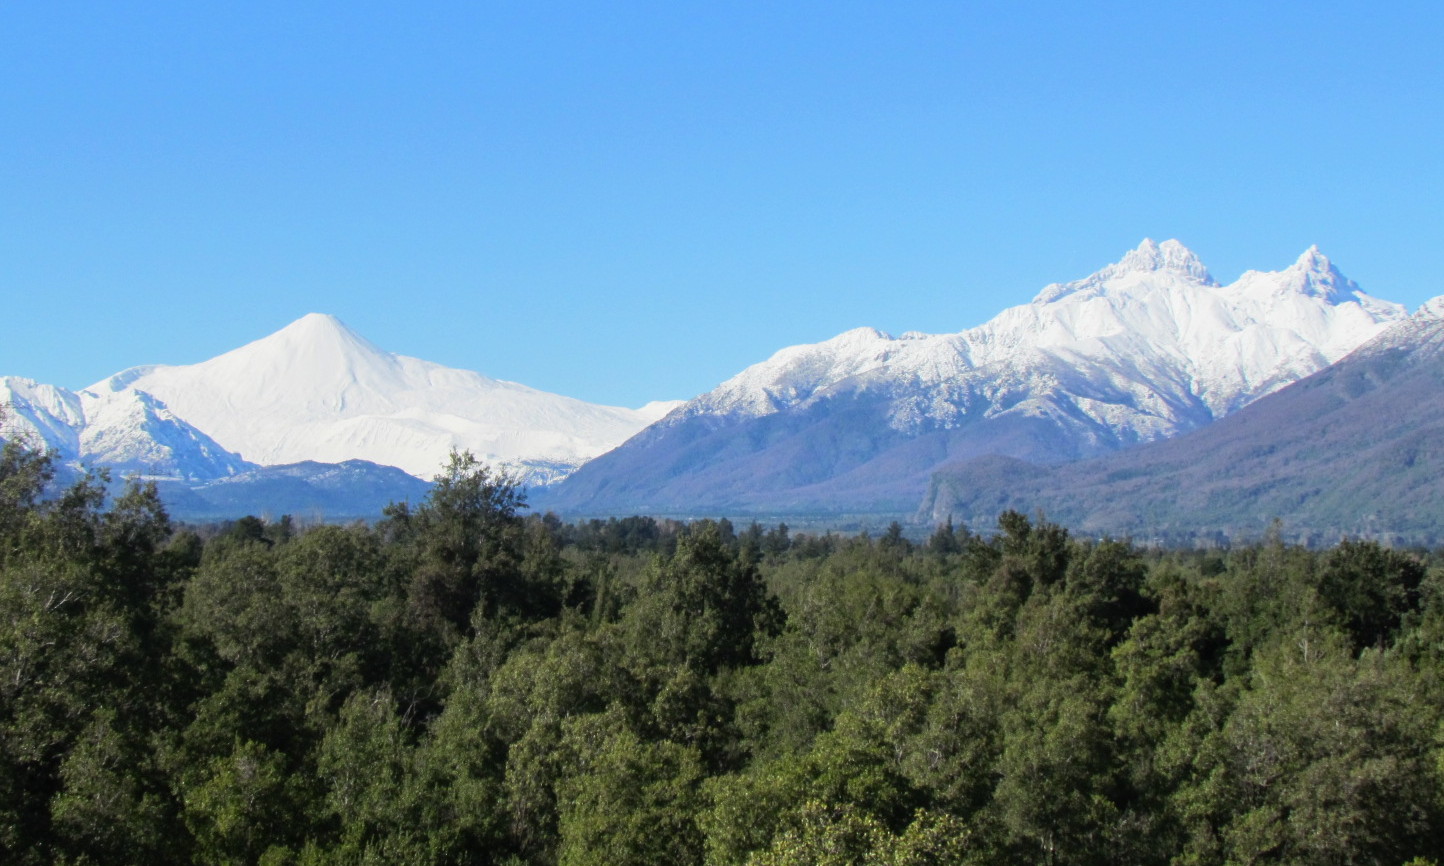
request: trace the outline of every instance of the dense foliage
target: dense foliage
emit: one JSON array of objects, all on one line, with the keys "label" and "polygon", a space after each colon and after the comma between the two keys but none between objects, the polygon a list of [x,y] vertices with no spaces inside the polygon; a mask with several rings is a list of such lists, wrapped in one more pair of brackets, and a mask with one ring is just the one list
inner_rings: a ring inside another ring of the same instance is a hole
[{"label": "dense foliage", "polygon": [[1274,542],[1224,553],[1148,553],[1116,541],[1072,539],[1061,527],[1009,511],[989,539],[945,525],[922,545],[893,530],[878,539],[807,535],[715,522],[676,525],[643,518],[572,525],[523,513],[517,489],[464,456],[456,457],[424,504],[393,507],[377,525],[300,527],[250,518],[202,533],[172,527],[152,490],[138,485],[106,507],[98,478],[43,499],[50,460],[9,442],[0,455],[0,862],[105,863],[889,864],[1421,863],[1444,848],[1444,572],[1427,557],[1352,541],[1320,554]]}]

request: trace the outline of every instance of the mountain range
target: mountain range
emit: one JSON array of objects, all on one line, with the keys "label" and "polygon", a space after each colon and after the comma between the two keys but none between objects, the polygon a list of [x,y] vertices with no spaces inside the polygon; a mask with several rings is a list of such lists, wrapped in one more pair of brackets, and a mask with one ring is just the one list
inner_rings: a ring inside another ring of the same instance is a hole
[{"label": "mountain range", "polygon": [[133,367],[77,392],[14,377],[0,380],[8,424],[55,450],[73,468],[99,464],[157,480],[173,512],[202,520],[264,511],[340,518],[374,516],[389,500],[419,498],[451,449],[465,449],[521,478],[536,508],[571,518],[635,513],[774,517],[909,516],[918,521],[990,521],[1002,508],[1040,509],[1088,532],[1166,533],[1253,531],[1275,515],[1321,531],[1424,531],[1444,520],[1428,494],[1444,421],[1430,410],[1440,380],[1441,300],[1414,313],[1365,293],[1314,247],[1281,271],[1250,271],[1225,286],[1179,241],[1148,241],[1084,279],[1045,286],[1033,300],[959,333],[891,335],[861,327],[821,343],[785,348],[692,400],[630,409],[600,406],[381,350],[329,315],[311,314],[265,338],[196,365]]},{"label": "mountain range", "polygon": [[786,348],[693,400],[543,493],[540,501],[562,513],[654,512],[790,514],[912,512],[929,489],[933,472],[960,461],[997,455],[1044,466],[1080,460],[1197,430],[1334,362],[1408,315],[1403,306],[1372,298],[1312,247],[1284,271],[1249,271],[1229,285],[1219,285],[1196,255],[1177,241],[1145,241],[1118,261],[1079,281],[1047,285],[1030,303],[1007,309],[986,324],[954,334],[891,336],[870,328],[849,331],[823,343]]}]

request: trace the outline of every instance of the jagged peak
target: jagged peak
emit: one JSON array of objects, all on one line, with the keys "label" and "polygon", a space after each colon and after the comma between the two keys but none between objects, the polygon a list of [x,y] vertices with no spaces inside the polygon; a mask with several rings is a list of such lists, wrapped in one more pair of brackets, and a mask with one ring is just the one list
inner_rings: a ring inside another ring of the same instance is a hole
[{"label": "jagged peak", "polygon": [[1354,292],[1358,291],[1358,285],[1341,273],[1316,245],[1311,245],[1297,260],[1290,270],[1298,273],[1302,279],[1300,287],[1307,294],[1335,303],[1351,299]]},{"label": "jagged peak", "polygon": [[1188,281],[1207,286],[1217,286],[1217,283],[1197,255],[1176,239],[1169,239],[1159,243],[1146,236],[1138,247],[1128,252],[1118,261],[1103,268],[1084,279],[1066,283],[1054,283],[1044,288],[1035,299],[1033,303],[1048,303],[1085,290],[1096,292],[1111,282],[1134,274],[1167,273],[1183,277]]},{"label": "jagged peak", "polygon": [[1298,257],[1293,265],[1281,271],[1275,272],[1250,271],[1244,274],[1235,285],[1239,291],[1249,294],[1265,293],[1269,295],[1289,296],[1294,295],[1316,299],[1331,305],[1357,300],[1361,292],[1357,284],[1342,273],[1316,245],[1312,245]]},{"label": "jagged peak", "polygon": [[1181,274],[1199,282],[1212,285],[1214,280],[1198,256],[1176,239],[1171,239],[1158,243],[1146,237],[1139,246],[1125,254],[1119,261],[1102,269],[1092,276],[1101,281],[1132,273],[1165,271]]},{"label": "jagged peak", "polygon": [[1328,271],[1332,266],[1329,259],[1320,250],[1317,244],[1311,244],[1296,260],[1294,267],[1300,268],[1311,271]]}]

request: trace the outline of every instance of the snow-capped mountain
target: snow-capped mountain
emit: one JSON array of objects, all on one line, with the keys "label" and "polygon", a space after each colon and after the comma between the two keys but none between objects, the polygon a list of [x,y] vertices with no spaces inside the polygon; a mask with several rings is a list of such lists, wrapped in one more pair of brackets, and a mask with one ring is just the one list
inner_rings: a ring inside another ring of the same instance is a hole
[{"label": "snow-capped mountain", "polygon": [[985,401],[990,413],[1081,415],[1134,438],[1155,439],[1221,415],[1333,362],[1407,313],[1402,306],[1371,298],[1345,277],[1314,247],[1305,252],[1292,267],[1280,272],[1250,271],[1228,287],[1219,286],[1196,256],[1177,241],[1146,241],[1119,261],[1082,280],[1045,287],[1030,304],[1009,308],[987,324],[952,335],[908,333],[898,339],[871,328],[854,329],[824,343],[786,348],[687,404],[682,414],[763,415],[852,391],[891,390],[890,423],[902,430],[932,423],[945,427],[957,425],[976,402]]},{"label": "snow-capped mountain", "polygon": [[917,517],[926,522],[953,520],[988,527],[1002,509],[1042,510],[1049,518],[1077,530],[1139,537],[1260,536],[1277,517],[1290,537],[1329,544],[1344,536],[1381,538],[1396,543],[1437,545],[1444,536],[1444,505],[1437,494],[1444,475],[1444,402],[1438,398],[1444,378],[1444,299],[1433,300],[1331,366],[1256,401],[1212,425],[1178,437],[1084,461],[1046,467],[1003,458],[981,458],[948,466],[935,473]]},{"label": "snow-capped mountain", "polygon": [[483,461],[515,470],[527,483],[544,484],[568,473],[584,461],[620,443],[676,404],[658,403],[640,410],[602,406],[384,351],[327,314],[309,314],[273,334],[204,362],[185,366],[147,366],[128,369],[85,389],[98,400],[129,394],[147,394],[219,444],[252,464],[269,465],[316,461],[335,464],[355,458],[401,468],[417,477],[430,478],[443,466],[451,449],[468,449]]},{"label": "snow-capped mountain", "polygon": [[637,410],[597,405],[383,351],[328,315],[310,314],[269,336],[197,365],[132,367],[79,392],[16,377],[0,378],[4,423],[0,438],[19,433],[57,452],[66,463],[110,467],[117,478],[131,474],[188,483],[255,475],[259,466],[360,461],[395,467],[429,481],[444,465],[451,450],[468,450],[487,463],[512,470],[525,484],[540,485],[560,478],[589,458],[615,446],[680,403],[657,402]]},{"label": "snow-capped mountain", "polygon": [[554,491],[550,505],[579,511],[700,507],[825,510],[902,505],[922,492],[929,471],[944,462],[994,453],[1045,463],[1073,460],[1193,430],[1326,366],[1406,316],[1404,307],[1367,296],[1313,247],[1282,272],[1250,271],[1228,286],[1217,284],[1199,258],[1177,241],[1145,242],[1118,261],[1081,280],[1046,286],[1031,303],[1007,309],[985,325],[949,335],[907,334],[895,338],[869,327],[850,331],[822,343],[786,348],[688,403],[623,446],[587,466]]}]

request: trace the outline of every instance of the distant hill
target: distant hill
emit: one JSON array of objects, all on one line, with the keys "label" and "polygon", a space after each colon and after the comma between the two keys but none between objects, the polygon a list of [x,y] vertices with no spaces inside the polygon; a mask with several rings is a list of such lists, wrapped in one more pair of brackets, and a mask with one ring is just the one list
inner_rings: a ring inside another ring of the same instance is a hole
[{"label": "distant hill", "polygon": [[378,518],[386,506],[394,502],[420,503],[432,486],[399,469],[352,459],[335,465],[312,462],[255,468],[198,485],[166,480],[157,483],[170,516],[183,520],[200,521],[224,519],[247,515],[291,515],[298,518],[325,521]]},{"label": "distant hill", "polygon": [[870,328],[856,329],[826,342],[783,349],[672,413],[537,496],[538,505],[567,514],[642,513],[912,513],[937,469],[959,461],[999,455],[1035,463],[1058,463],[1091,457],[1196,430],[1337,360],[1407,315],[1401,306],[1370,297],[1312,247],[1285,271],[1247,273],[1230,285],[1218,285],[1198,258],[1178,241],[1145,242],[1118,261],[1079,281],[1046,286],[1030,304],[1010,308],[982,326],[952,334],[890,336]]},{"label": "distant hill", "polygon": [[1144,538],[1262,534],[1276,517],[1289,537],[1330,541],[1344,534],[1415,543],[1444,543],[1444,361],[1444,298],[1439,298],[1334,365],[1193,433],[1103,457],[1055,467],[996,457],[962,462],[936,472],[918,516],[925,521],[959,520],[988,526],[1004,508],[1043,512],[1048,518],[1078,530]]}]

